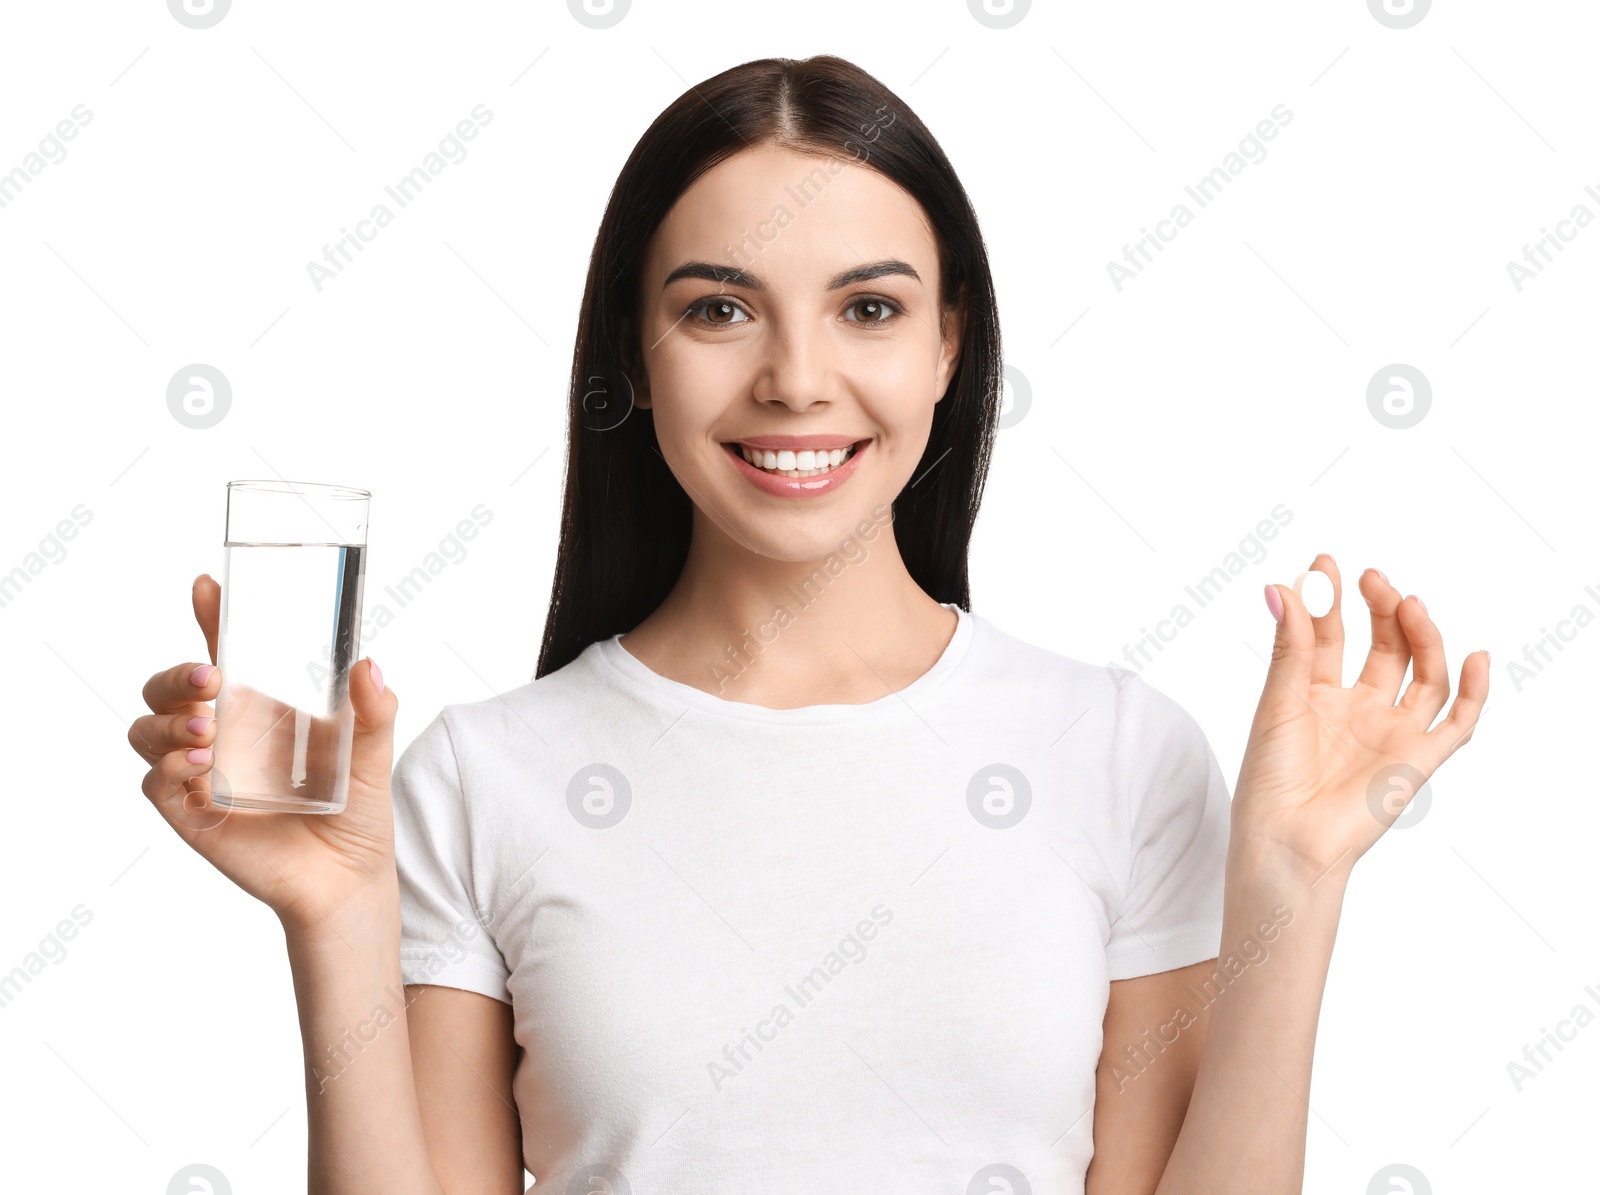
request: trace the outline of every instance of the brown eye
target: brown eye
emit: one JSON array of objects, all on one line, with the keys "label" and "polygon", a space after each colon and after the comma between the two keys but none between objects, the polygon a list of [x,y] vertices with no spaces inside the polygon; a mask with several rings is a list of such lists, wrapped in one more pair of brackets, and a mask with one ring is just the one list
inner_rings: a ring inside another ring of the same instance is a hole
[{"label": "brown eye", "polygon": [[[689,313],[697,313],[702,322],[718,326],[728,326],[741,322],[747,322],[748,318],[738,305],[728,299],[702,299],[689,308]],[[734,318],[741,316],[745,318]]]},{"label": "brown eye", "polygon": [[863,317],[849,321],[873,324],[887,323],[895,315],[899,314],[898,306],[884,299],[872,298],[862,298],[852,302],[847,310],[864,312]]}]

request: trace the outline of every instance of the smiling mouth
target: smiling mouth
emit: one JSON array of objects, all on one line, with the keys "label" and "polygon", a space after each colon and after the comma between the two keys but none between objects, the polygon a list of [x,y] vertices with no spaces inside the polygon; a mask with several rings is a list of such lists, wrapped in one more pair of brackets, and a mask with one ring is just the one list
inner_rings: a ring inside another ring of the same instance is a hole
[{"label": "smiling mouth", "polygon": [[768,473],[795,479],[825,475],[849,461],[864,440],[830,450],[812,449],[796,451],[753,448],[736,442],[723,444],[725,450],[740,456],[752,466]]}]

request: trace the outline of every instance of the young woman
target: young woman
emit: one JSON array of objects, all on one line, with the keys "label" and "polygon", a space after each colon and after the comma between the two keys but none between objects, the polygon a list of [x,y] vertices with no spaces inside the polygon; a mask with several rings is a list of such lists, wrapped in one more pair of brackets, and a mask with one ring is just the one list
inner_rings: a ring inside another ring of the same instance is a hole
[{"label": "young woman", "polygon": [[[1314,619],[1291,587],[1265,587],[1277,635],[1233,800],[1196,720],[1145,682],[1026,645],[970,611],[966,555],[996,427],[1001,362],[994,296],[975,214],[934,137],[895,95],[847,61],[820,58],[748,62],[689,90],[649,127],[620,173],[595,244],[575,351],[561,545],[536,680],[499,697],[446,706],[390,770],[396,697],[370,659],[350,675],[358,731],[348,807],[340,816],[206,815],[215,666],[185,664],[151,677],[130,740],[152,766],[143,789],[186,841],[282,919],[307,1052],[311,1190],[322,1193],[522,1191],[524,1167],[555,1192],[973,1191],[1125,1193],[1300,1190],[1314,1034],[1344,889],[1353,865],[1399,815],[1388,778],[1425,779],[1471,735],[1488,688],[1487,653],[1467,657],[1453,706],[1442,642],[1423,605],[1371,569],[1359,577],[1373,643],[1357,682],[1342,686],[1341,574],[1329,555],[1311,562],[1333,580],[1333,610]],[[201,576],[192,597],[214,663],[219,587]]]}]

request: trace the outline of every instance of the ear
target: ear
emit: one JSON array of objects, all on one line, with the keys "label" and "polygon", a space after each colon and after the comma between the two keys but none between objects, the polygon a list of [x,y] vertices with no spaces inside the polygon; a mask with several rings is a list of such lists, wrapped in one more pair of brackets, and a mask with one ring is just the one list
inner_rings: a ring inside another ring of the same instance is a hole
[{"label": "ear", "polygon": [[964,284],[955,308],[941,311],[941,345],[935,380],[936,390],[935,402],[940,401],[947,392],[960,358],[967,318],[968,304],[968,289]]}]

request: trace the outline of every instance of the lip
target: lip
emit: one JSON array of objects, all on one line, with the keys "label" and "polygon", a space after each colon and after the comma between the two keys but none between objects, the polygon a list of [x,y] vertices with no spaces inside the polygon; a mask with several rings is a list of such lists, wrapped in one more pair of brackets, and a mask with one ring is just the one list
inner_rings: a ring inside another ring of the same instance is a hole
[{"label": "lip", "polygon": [[[737,450],[737,444],[766,448],[774,441],[813,441],[814,445],[800,445],[804,447],[821,447],[828,443],[826,436],[787,436],[738,441],[723,445],[724,451],[735,467],[753,485],[767,493],[781,498],[798,499],[817,497],[836,490],[852,476],[863,456],[870,452],[873,440],[852,441],[858,445],[849,459],[826,474],[803,478],[790,478],[758,469],[747,462]],[[773,450],[790,447],[789,443],[773,446]]]},{"label": "lip", "polygon": [[774,451],[785,450],[793,451],[844,448],[863,441],[856,439],[848,439],[838,435],[820,434],[801,435],[772,435],[740,439],[730,442],[750,447]]}]

